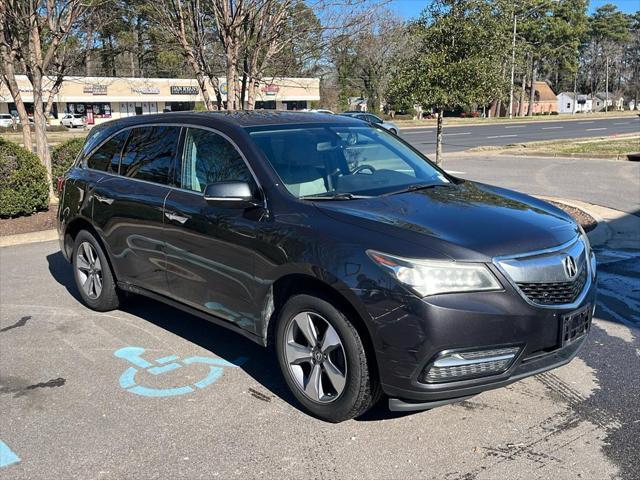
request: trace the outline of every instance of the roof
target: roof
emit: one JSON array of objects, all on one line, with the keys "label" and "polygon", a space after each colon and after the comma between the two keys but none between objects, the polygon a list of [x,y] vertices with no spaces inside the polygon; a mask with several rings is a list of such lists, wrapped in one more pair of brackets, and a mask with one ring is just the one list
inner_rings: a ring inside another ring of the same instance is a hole
[{"label": "roof", "polygon": [[116,131],[126,127],[143,126],[151,124],[164,124],[177,125],[192,124],[207,127],[214,127],[223,131],[233,131],[239,128],[274,125],[319,124],[330,124],[361,125],[360,120],[344,116],[314,112],[276,111],[255,110],[253,111],[215,111],[199,112],[189,111],[139,115],[112,120],[93,127],[90,132],[87,141],[89,148],[106,138]]},{"label": "roof", "polygon": [[544,82],[534,82],[534,90],[538,93],[539,97],[539,101],[556,101],[557,97],[551,88],[547,83],[543,81]]}]

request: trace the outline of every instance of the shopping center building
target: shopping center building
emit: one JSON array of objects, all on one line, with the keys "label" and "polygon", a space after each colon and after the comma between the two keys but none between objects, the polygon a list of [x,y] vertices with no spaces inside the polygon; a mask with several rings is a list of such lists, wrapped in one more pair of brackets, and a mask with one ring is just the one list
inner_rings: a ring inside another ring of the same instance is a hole
[{"label": "shopping center building", "polygon": [[[77,113],[86,115],[88,125],[97,124],[115,118],[161,112],[203,109],[203,97],[196,79],[158,78],[71,77],[66,77],[54,99],[49,122],[56,125],[64,113]],[[256,109],[297,110],[311,107],[311,102],[320,100],[318,78],[275,78],[261,83],[257,92]],[[33,114],[33,93],[31,85],[26,76],[18,76],[18,85],[29,115]],[[0,113],[18,114],[11,96],[5,85],[0,84]],[[220,78],[223,101],[226,102],[226,79]],[[45,101],[50,90],[51,81],[44,81]],[[210,98],[216,100],[212,89],[208,86]]]}]

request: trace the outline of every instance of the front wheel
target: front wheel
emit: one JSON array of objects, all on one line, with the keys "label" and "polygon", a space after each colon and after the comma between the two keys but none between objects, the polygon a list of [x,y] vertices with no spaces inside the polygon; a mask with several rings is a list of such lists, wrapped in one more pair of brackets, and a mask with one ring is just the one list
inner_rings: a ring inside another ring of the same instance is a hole
[{"label": "front wheel", "polygon": [[357,330],[343,313],[326,300],[306,295],[296,295],[288,300],[279,316],[276,334],[276,348],[279,364],[287,384],[298,401],[312,414],[327,421],[339,422],[359,416],[371,407],[378,399],[377,379],[373,376],[363,343]]}]

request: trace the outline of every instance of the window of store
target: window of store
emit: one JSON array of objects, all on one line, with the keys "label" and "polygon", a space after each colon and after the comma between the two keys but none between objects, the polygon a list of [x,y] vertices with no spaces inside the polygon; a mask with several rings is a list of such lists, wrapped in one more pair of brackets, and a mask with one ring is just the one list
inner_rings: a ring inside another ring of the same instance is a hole
[{"label": "window of store", "polygon": [[276,108],[276,102],[275,100],[272,100],[268,101],[256,101],[255,107],[256,109],[275,110]]},{"label": "window of store", "polygon": [[195,102],[184,101],[182,102],[166,102],[165,107],[165,111],[191,111],[195,109]]},{"label": "window of store", "polygon": [[76,114],[87,115],[91,112],[94,118],[111,118],[112,114],[112,108],[110,103],[104,102],[98,103],[68,103],[66,109],[66,113],[72,113]]},{"label": "window of store", "polygon": [[[15,103],[8,103],[8,112],[14,116],[14,117],[18,117],[18,112]],[[25,103],[24,105],[26,110],[29,117],[33,117],[34,113],[34,107],[33,103]],[[58,118],[58,113],[57,104],[53,102],[52,107],[50,114],[50,118]],[[45,104],[43,104],[43,108],[47,108]]]},{"label": "window of store", "polygon": [[307,107],[307,102],[306,100],[304,101],[289,101],[283,102],[286,106],[286,110],[299,110],[306,109]]}]

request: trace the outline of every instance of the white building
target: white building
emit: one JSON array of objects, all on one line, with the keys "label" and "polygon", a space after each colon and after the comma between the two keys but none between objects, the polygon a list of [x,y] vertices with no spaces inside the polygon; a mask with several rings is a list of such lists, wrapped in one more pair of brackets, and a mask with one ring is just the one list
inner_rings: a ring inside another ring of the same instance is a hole
[{"label": "white building", "polygon": [[[55,96],[50,119],[51,124],[57,124],[64,113],[76,113],[86,115],[88,124],[98,124],[109,119],[167,111],[195,110],[203,107],[203,97],[196,79],[155,78],[84,77],[66,77],[59,91]],[[319,78],[277,78],[261,83],[258,89],[255,108],[260,109],[287,110],[301,110],[310,107],[311,102],[320,100]],[[33,115],[33,93],[31,85],[26,76],[20,75],[16,79],[28,113]],[[0,83],[0,113],[18,114],[11,95],[4,85]],[[223,102],[226,102],[226,82],[224,78],[219,78]],[[46,100],[52,81],[45,78],[44,87]],[[207,87],[210,98],[215,102],[215,96],[211,87]]]},{"label": "white building", "polygon": [[557,111],[562,114],[574,113],[574,103],[575,105],[575,113],[581,112],[579,113],[591,112],[593,107],[593,102],[590,96],[578,94],[577,97],[577,102],[573,92],[562,92],[557,95]]}]

